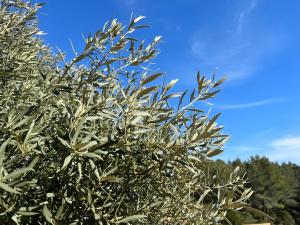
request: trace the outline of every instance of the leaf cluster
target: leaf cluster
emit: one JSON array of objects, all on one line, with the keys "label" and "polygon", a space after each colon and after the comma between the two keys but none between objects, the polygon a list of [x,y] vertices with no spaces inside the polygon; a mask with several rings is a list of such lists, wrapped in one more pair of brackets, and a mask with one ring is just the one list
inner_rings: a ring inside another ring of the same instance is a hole
[{"label": "leaf cluster", "polygon": [[103,28],[85,38],[85,46],[82,52],[74,51],[75,57],[70,60],[65,60],[65,54],[59,50],[57,54],[52,53],[39,37],[42,33],[37,27],[37,11],[42,5],[28,3],[18,0],[9,1],[0,0],[0,195],[0,223],[5,224],[179,224],[216,224],[225,219],[227,209],[240,209],[251,194],[251,189],[244,190],[244,180],[234,170],[229,178],[225,180],[211,173],[211,157],[220,153],[223,145],[228,137],[222,133],[222,127],[217,125],[216,121],[219,115],[211,116],[195,106],[214,97],[223,81],[210,80],[198,73],[197,78],[198,88],[190,92],[172,93],[171,90],[178,80],[173,80],[166,84],[158,84],[164,73],[151,72],[151,60],[158,55],[157,45],[162,37],[156,37],[148,44],[133,37],[133,32],[146,26],[138,24],[143,17],[132,18],[126,27],[115,19],[106,23]]}]

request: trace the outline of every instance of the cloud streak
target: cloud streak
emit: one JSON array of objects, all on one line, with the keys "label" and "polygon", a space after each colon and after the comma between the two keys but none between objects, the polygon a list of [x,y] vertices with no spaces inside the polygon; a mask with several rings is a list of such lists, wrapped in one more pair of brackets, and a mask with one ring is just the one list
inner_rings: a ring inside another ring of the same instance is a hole
[{"label": "cloud streak", "polygon": [[271,149],[267,155],[270,159],[281,162],[286,162],[290,161],[296,163],[300,163],[300,135],[289,135],[287,136],[281,137],[272,141],[270,145]]},{"label": "cloud streak", "polygon": [[283,136],[272,140],[265,144],[257,146],[253,145],[249,145],[229,146],[225,147],[226,151],[224,152],[228,152],[232,151],[228,159],[233,160],[238,157],[243,160],[247,160],[250,157],[256,155],[265,156],[269,158],[270,160],[275,161],[281,163],[286,162],[290,162],[300,164],[300,135],[286,135],[288,136]]},{"label": "cloud streak", "polygon": [[249,4],[241,9],[236,6],[230,7],[231,15],[237,15],[219,22],[220,25],[207,32],[200,29],[191,36],[190,43],[190,53],[204,69],[207,72],[212,71],[218,68],[218,74],[225,74],[230,82],[242,81],[254,75],[263,68],[264,63],[263,62],[271,59],[286,46],[289,40],[286,34],[279,32],[272,28],[256,21],[253,14],[258,4],[258,0],[252,0],[247,3]]},{"label": "cloud streak", "polygon": [[283,98],[270,98],[272,99],[268,99],[254,102],[238,104],[230,104],[219,106],[219,108],[224,109],[244,109],[256,107],[261,106],[277,103],[279,103],[285,101],[285,99]]},{"label": "cloud streak", "polygon": [[300,136],[285,136],[287,137],[282,137],[273,141],[271,145],[272,146],[277,149],[287,148],[288,149],[299,149],[300,151]]},{"label": "cloud streak", "polygon": [[257,0],[252,0],[249,5],[249,6],[242,10],[239,15],[238,20],[237,28],[236,33],[239,34],[242,32],[245,19],[250,15],[255,8],[257,4]]},{"label": "cloud streak", "polygon": [[240,153],[243,152],[247,152],[256,151],[263,150],[263,148],[262,147],[246,146],[229,146],[224,149],[231,151],[230,150],[236,151]]}]

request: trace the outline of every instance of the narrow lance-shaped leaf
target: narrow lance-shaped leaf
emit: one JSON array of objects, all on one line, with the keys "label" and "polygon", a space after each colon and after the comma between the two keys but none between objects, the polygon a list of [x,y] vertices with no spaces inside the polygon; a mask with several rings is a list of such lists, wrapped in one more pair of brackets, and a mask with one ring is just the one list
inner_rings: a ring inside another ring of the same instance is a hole
[{"label": "narrow lance-shaped leaf", "polygon": [[12,172],[6,176],[5,175],[5,180],[10,179],[15,179],[30,171],[33,171],[33,169],[29,167],[24,168],[18,169]]},{"label": "narrow lance-shaped leaf", "polygon": [[173,79],[175,80],[171,80],[170,83],[163,88],[162,96],[164,96],[167,92],[169,90],[178,82],[178,79]]},{"label": "narrow lance-shaped leaf", "polygon": [[45,217],[46,221],[52,224],[53,224],[52,214],[51,213],[46,205],[44,205],[42,211],[43,216]]},{"label": "narrow lance-shaped leaf", "polygon": [[79,134],[82,129],[84,124],[86,120],[88,115],[85,115],[85,116],[81,118],[81,119],[77,125],[73,136],[71,142],[72,145],[75,144]]},{"label": "narrow lance-shaped leaf", "polygon": [[131,215],[133,216],[129,216],[122,219],[116,222],[117,224],[120,223],[126,223],[139,220],[146,218],[146,216],[144,215]]},{"label": "narrow lance-shaped leaf", "polygon": [[0,147],[0,168],[3,164],[3,163],[5,152],[6,147],[10,141],[11,139],[9,138],[5,141],[4,141]]},{"label": "narrow lance-shaped leaf", "polygon": [[67,167],[71,161],[73,157],[73,154],[71,154],[67,156],[64,160],[63,166],[62,166],[61,170],[65,169]]},{"label": "narrow lance-shaped leaf", "polygon": [[0,188],[8,192],[16,194],[20,194],[21,193],[17,191],[12,188],[8,185],[2,182],[0,182]]},{"label": "narrow lance-shaped leaf", "polygon": [[162,73],[156,73],[158,74],[154,74],[150,76],[149,76],[142,80],[141,84],[142,86],[155,80],[164,74]]},{"label": "narrow lance-shaped leaf", "polygon": [[141,89],[138,93],[137,98],[141,97],[152,92],[158,88],[155,86],[152,87],[150,87],[145,89]]}]

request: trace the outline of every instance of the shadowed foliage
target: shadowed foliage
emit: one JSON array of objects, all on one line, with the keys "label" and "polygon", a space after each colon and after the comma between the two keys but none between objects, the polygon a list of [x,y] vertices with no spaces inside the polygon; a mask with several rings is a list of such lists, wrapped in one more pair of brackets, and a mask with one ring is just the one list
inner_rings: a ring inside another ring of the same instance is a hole
[{"label": "shadowed foliage", "polygon": [[[295,164],[287,163],[280,164],[275,162],[271,162],[268,158],[264,157],[255,156],[244,162],[238,159],[228,163],[219,160],[215,162],[218,169],[226,172],[221,176],[229,176],[229,172],[234,168],[239,167],[242,174],[246,173],[247,181],[246,187],[251,187],[254,193],[249,200],[249,204],[254,208],[264,212],[274,218],[273,225],[296,225],[300,224],[300,190],[299,192],[300,184],[300,167]],[[263,215],[254,214],[243,210],[239,212],[238,211],[230,210],[228,214],[228,219],[235,225],[265,222],[270,222],[271,220]]]}]

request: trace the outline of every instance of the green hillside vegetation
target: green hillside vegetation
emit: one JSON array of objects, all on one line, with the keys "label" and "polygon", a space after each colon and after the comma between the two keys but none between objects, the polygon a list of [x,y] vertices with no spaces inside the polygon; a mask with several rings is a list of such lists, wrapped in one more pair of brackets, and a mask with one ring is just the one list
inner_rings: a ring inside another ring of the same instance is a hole
[{"label": "green hillside vegetation", "polygon": [[[249,203],[252,207],[263,211],[275,219],[274,224],[289,225],[300,225],[300,168],[297,164],[287,163],[280,164],[270,161],[268,158],[255,156],[257,157],[252,157],[247,161],[244,162],[237,160],[227,163],[220,160],[216,161],[216,166],[219,171],[224,171],[223,176],[230,176],[228,171],[239,166],[241,175],[246,173],[246,175],[248,182],[246,186],[250,187],[254,190],[254,194],[250,199]],[[261,216],[257,216],[257,214],[251,214],[242,210],[241,212],[231,211],[228,216],[231,222],[235,225],[239,225],[245,223],[258,223],[264,221],[270,221],[270,220]]]}]

